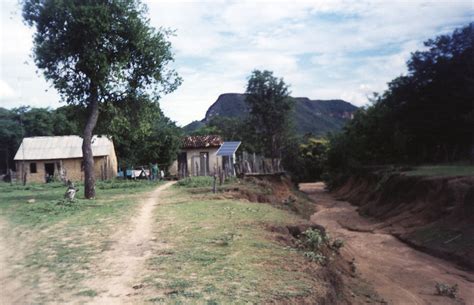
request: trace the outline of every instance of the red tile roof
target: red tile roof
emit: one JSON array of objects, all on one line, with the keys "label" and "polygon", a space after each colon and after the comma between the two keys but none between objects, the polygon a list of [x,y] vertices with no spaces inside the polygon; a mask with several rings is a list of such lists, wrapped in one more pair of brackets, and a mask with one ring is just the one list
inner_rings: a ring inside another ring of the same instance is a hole
[{"label": "red tile roof", "polygon": [[217,147],[217,148],[221,146],[223,142],[222,138],[220,136],[212,135],[208,135],[204,136],[188,136],[183,139],[182,149],[191,148],[202,148]]}]

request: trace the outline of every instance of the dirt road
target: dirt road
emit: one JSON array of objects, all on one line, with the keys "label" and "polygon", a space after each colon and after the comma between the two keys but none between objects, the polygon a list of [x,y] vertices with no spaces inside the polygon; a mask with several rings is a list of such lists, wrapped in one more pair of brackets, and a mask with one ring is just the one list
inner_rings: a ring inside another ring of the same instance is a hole
[{"label": "dirt road", "polygon": [[[372,231],[365,228],[373,227],[375,221],[361,217],[356,211],[356,207],[347,202],[335,200],[329,193],[325,191],[323,183],[308,183],[300,185],[300,189],[309,195],[317,203],[317,212],[311,217],[312,221],[325,227],[333,238],[343,238],[346,243],[341,253],[349,260],[355,259],[356,268],[363,278],[372,283],[379,294],[390,304],[398,304],[402,305],[413,304],[474,304],[474,274],[459,269],[450,263],[415,250],[400,241],[391,235],[378,230]],[[436,295],[436,282],[459,285],[458,299],[454,299]]]},{"label": "dirt road", "polygon": [[100,292],[98,296],[92,299],[88,304],[127,304],[134,301],[126,297],[132,296],[139,288],[139,283],[134,283],[135,278],[144,267],[144,263],[151,253],[152,247],[157,247],[156,242],[153,238],[152,230],[153,220],[153,210],[156,204],[158,204],[159,195],[162,191],[171,186],[175,182],[170,182],[159,187],[148,195],[144,201],[138,213],[132,220],[129,227],[118,231],[114,235],[111,239],[113,243],[112,250],[104,252],[104,256],[98,261],[99,263],[94,271],[97,276],[87,281],[86,285]]}]

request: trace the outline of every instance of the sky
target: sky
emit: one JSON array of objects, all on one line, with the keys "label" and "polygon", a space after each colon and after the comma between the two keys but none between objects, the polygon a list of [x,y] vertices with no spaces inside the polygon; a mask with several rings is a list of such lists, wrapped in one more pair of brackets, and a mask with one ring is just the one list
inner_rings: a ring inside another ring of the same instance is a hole
[{"label": "sky", "polygon": [[[175,60],[171,65],[183,79],[183,83],[176,91],[161,98],[160,104],[165,114],[181,126],[204,117],[206,110],[223,93],[233,92],[244,93],[248,76],[255,69],[269,70],[289,84],[293,97],[308,97],[312,99],[342,99],[359,106],[365,105],[373,92],[382,92],[390,80],[407,72],[405,63],[409,59],[410,53],[423,48],[423,42],[438,35],[451,33],[455,28],[463,26],[473,21],[474,2],[470,0],[430,1],[334,0],[294,1],[160,1],[146,0],[150,22],[156,28],[164,27],[175,30],[175,35],[171,39]],[[33,30],[22,22],[20,7],[17,0],[0,0],[0,107],[12,108],[24,105],[55,108],[65,104],[50,83],[46,82],[41,72],[37,70],[31,56]]]}]

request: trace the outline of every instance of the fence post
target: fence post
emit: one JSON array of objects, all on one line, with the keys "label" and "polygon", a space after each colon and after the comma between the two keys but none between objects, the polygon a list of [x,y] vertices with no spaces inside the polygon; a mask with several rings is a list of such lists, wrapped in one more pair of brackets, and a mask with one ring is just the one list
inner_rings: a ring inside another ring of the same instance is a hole
[{"label": "fence post", "polygon": [[214,172],[213,179],[213,192],[215,195],[216,191],[216,182],[217,178],[215,173]]}]

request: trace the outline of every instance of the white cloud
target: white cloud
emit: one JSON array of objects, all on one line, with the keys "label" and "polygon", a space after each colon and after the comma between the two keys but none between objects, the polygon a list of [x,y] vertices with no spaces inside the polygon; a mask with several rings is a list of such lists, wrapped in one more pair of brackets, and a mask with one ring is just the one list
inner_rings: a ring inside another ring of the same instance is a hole
[{"label": "white cloud", "polygon": [[[160,1],[144,0],[149,7],[149,16],[153,26],[176,29],[176,36],[171,38],[176,60],[174,65],[185,81],[175,92],[162,98],[161,103],[164,113],[182,125],[203,117],[207,109],[222,92],[244,92],[247,78],[252,69],[269,69],[290,84],[294,96],[307,96],[314,99],[342,98],[358,105],[364,105],[372,92],[385,90],[387,82],[406,71],[405,63],[412,52],[423,47],[422,41],[442,33],[448,33],[472,20],[472,1],[393,1],[369,0],[353,1],[345,0],[279,1],[275,0],[237,1]],[[9,86],[10,93],[0,95],[0,105],[10,107],[31,103],[37,106],[58,106],[59,98],[53,89],[44,92],[49,86],[41,76],[36,75],[34,65],[29,57],[32,31],[23,24],[15,0],[1,2],[1,80]]]},{"label": "white cloud", "polygon": [[7,83],[2,80],[0,80],[0,98],[12,98],[16,96],[16,95],[14,91]]}]

